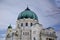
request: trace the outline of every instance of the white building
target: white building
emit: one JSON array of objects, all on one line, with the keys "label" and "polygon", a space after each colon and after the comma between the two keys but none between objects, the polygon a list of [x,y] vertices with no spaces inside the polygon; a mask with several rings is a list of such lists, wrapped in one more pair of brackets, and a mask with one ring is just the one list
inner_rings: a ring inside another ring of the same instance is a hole
[{"label": "white building", "polygon": [[56,34],[54,30],[55,29],[51,27],[44,29],[42,24],[39,23],[37,15],[27,7],[24,11],[20,13],[17,19],[16,24],[16,28],[13,30],[11,25],[9,25],[7,31],[6,36],[6,40],[57,40],[57,38]]}]

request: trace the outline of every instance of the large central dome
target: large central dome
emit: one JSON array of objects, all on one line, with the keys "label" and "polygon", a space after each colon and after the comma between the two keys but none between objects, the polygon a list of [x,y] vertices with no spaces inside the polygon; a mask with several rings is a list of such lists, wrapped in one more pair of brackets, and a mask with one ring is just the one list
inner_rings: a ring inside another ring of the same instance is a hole
[{"label": "large central dome", "polygon": [[27,19],[28,18],[38,20],[38,18],[36,14],[27,7],[24,11],[19,14],[17,20],[25,18]]}]

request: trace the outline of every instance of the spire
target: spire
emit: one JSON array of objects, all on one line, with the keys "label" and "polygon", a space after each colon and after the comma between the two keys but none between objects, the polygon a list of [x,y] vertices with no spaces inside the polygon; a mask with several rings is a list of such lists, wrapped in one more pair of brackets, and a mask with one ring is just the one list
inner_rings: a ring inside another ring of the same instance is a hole
[{"label": "spire", "polygon": [[30,10],[27,5],[27,8],[24,10]]}]

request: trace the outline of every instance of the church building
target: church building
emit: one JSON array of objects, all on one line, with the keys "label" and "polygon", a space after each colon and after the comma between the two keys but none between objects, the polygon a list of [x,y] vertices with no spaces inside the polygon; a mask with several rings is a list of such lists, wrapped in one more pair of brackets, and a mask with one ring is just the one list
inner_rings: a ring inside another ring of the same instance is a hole
[{"label": "church building", "polygon": [[57,40],[56,32],[55,32],[54,28],[50,27],[46,28],[43,28],[43,25],[39,23],[37,15],[27,7],[26,9],[19,14],[16,22],[16,28],[14,30],[11,25],[9,25],[6,33],[6,39],[4,40]]}]

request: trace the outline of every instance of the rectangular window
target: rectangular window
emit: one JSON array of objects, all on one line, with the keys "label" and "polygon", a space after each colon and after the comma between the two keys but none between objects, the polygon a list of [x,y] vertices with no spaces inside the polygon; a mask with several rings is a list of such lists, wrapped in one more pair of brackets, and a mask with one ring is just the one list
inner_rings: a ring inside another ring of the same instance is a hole
[{"label": "rectangular window", "polygon": [[21,26],[23,26],[23,23],[21,23]]},{"label": "rectangular window", "polygon": [[30,26],[34,25],[32,24],[31,22]]},{"label": "rectangular window", "polygon": [[26,26],[28,26],[28,23],[26,23]]},{"label": "rectangular window", "polygon": [[29,35],[29,32],[23,32],[23,35]]}]

